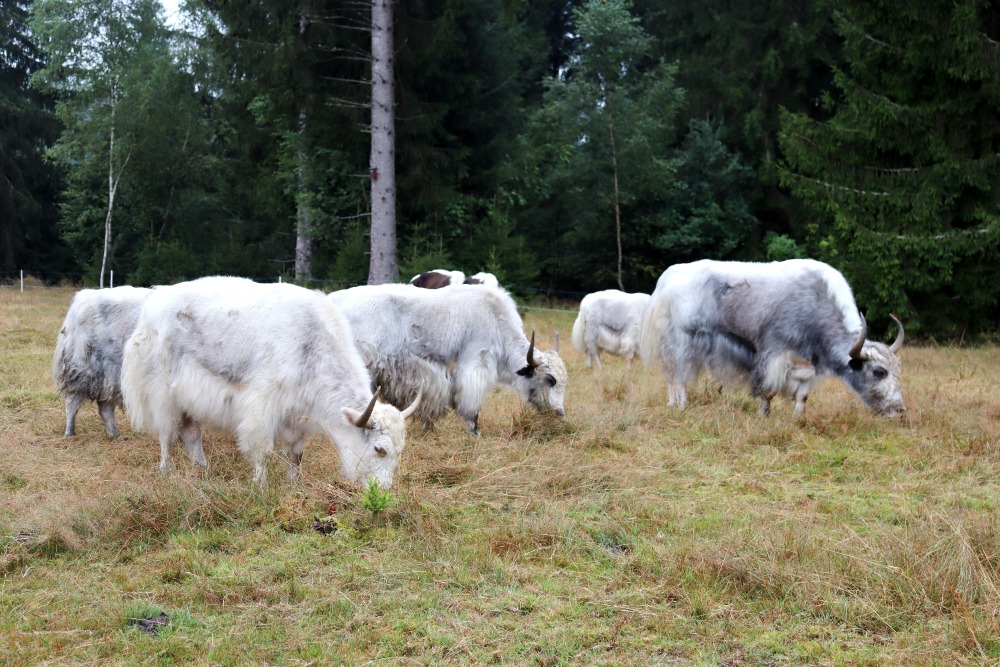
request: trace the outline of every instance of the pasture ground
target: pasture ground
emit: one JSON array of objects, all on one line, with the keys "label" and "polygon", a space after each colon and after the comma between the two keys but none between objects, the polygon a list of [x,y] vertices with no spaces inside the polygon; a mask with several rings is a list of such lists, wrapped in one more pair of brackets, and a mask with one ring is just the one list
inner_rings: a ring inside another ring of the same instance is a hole
[{"label": "pasture ground", "polygon": [[[119,412],[122,437],[108,441],[92,404],[83,406],[74,438],[63,438],[64,412],[49,375],[52,349],[73,289],[0,289],[0,664],[539,665],[1000,665],[1000,348],[907,347],[902,351],[907,420],[894,423],[872,415],[834,379],[819,386],[801,423],[792,417],[792,402],[778,399],[770,419],[758,417],[756,403],[743,390],[698,388],[684,413],[665,407],[663,375],[610,358],[603,372],[590,372],[568,341],[574,313],[529,308],[524,320],[546,350],[559,330],[570,375],[566,422],[540,419],[507,390],[490,396],[481,418],[482,438],[471,437],[453,414],[428,433],[412,427],[394,490],[396,505],[378,514],[362,507],[359,493],[338,481],[336,450],[317,436],[306,445],[303,483],[286,484],[281,461],[272,461],[272,484],[261,493],[248,482],[251,472],[226,434],[206,436],[207,473],[193,469],[178,446],[175,473],[160,476],[155,439],[133,431]],[[163,612],[170,622],[153,635],[134,624]]]}]

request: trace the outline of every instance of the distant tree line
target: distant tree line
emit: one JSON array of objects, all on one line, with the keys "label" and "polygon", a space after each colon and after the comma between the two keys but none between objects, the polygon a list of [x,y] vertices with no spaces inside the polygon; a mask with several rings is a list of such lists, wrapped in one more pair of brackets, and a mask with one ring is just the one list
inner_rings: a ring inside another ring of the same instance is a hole
[{"label": "distant tree line", "polygon": [[[394,3],[396,206],[400,278],[434,267],[494,272],[504,283],[578,291],[609,288],[649,292],[667,265],[701,258],[763,260],[810,256],[829,262],[846,273],[875,331],[896,311],[913,333],[947,337],[997,331],[1000,320],[1000,7],[986,1],[761,1],[679,0],[400,0]],[[133,284],[215,273],[363,281],[369,272],[370,162],[371,3],[354,0],[187,0],[183,29],[167,26],[158,0],[7,0],[0,11],[0,271],[84,272],[95,284],[106,267]],[[306,240],[308,263],[295,262]]]}]

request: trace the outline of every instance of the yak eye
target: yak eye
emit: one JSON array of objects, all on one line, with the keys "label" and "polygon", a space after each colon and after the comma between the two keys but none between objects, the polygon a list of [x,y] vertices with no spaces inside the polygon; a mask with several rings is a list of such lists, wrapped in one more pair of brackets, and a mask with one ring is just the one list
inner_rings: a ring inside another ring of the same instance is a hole
[{"label": "yak eye", "polygon": [[557,383],[557,381],[555,377],[550,374],[549,374],[545,376],[545,381],[549,387],[554,387]]},{"label": "yak eye", "polygon": [[374,448],[375,452],[379,457],[383,457],[383,458],[387,456],[387,450],[384,448],[380,446],[375,446]]},{"label": "yak eye", "polygon": [[879,380],[886,378],[888,374],[888,370],[885,368],[880,366],[874,368],[872,372],[875,378]]}]

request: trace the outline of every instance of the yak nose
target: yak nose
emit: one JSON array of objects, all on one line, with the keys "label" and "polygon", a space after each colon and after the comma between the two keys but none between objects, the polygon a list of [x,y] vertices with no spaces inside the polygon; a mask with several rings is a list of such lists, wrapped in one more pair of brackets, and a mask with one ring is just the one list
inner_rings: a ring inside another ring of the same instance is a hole
[{"label": "yak nose", "polygon": [[561,419],[565,418],[565,409],[560,407],[561,408],[556,408],[554,411],[557,416]]},{"label": "yak nose", "polygon": [[886,407],[882,414],[888,417],[901,417],[905,416],[906,410],[906,406],[902,403],[896,403]]}]

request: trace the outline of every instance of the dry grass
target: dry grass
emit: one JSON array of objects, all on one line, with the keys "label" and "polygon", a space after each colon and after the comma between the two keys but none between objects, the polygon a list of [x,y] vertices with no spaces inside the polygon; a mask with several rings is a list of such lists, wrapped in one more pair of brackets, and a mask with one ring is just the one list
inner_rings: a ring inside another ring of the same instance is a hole
[{"label": "dry grass", "polygon": [[[338,481],[335,449],[317,437],[307,445],[303,483],[253,490],[249,470],[226,435],[209,433],[205,445],[211,468],[199,473],[177,451],[178,472],[157,474],[158,447],[150,436],[124,429],[121,439],[107,441],[93,405],[83,407],[76,438],[63,438],[63,408],[47,374],[56,333],[73,292],[65,289],[0,290],[0,664],[373,664],[980,665],[1000,663],[1000,396],[1000,350],[910,346],[904,353],[904,393],[910,412],[904,424],[873,417],[835,380],[818,388],[801,423],[793,419],[791,402],[776,403],[771,419],[759,418],[754,400],[737,390],[696,389],[685,413],[665,408],[662,376],[615,360],[592,373],[567,343],[573,313],[528,309],[525,319],[545,350],[559,329],[571,377],[565,422],[537,418],[508,391],[491,396],[480,419],[483,437],[472,438],[453,414],[428,433],[413,428],[398,477],[396,506],[376,516],[359,507],[359,493]],[[133,622],[163,612],[171,619],[158,635],[145,634]]]}]

